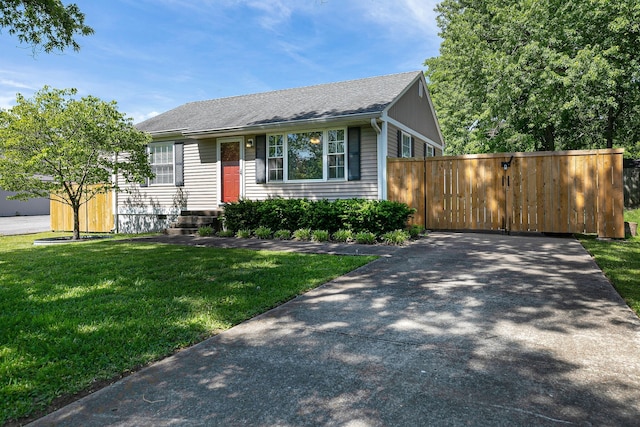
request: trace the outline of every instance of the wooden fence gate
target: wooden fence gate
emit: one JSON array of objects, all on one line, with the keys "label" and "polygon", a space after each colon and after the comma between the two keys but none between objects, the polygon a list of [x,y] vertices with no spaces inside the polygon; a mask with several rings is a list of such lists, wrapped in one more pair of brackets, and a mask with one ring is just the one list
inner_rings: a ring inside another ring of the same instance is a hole
[{"label": "wooden fence gate", "polygon": [[623,149],[602,150],[553,152],[513,153],[435,157],[423,159],[388,159],[388,199],[406,203],[417,210],[411,222],[433,230],[500,230],[508,232],[595,233],[600,237],[624,238],[623,159]]},{"label": "wooden fence gate", "polygon": [[[81,206],[79,214],[80,228],[80,232],[111,232],[114,227],[113,202],[113,191],[106,193],[101,193],[96,195],[90,200]],[[73,231],[73,211],[70,206],[55,200],[56,196],[52,194],[50,204],[50,222],[52,231]]]}]

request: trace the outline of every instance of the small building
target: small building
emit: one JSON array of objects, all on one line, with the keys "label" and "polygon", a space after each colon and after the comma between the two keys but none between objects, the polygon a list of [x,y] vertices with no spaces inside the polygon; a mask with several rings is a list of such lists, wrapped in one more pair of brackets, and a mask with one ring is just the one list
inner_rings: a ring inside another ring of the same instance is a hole
[{"label": "small building", "polygon": [[154,178],[139,186],[129,186],[126,192],[116,195],[118,230],[122,232],[165,229],[182,210],[213,210],[242,198],[255,200],[273,197],[318,199],[359,198],[385,200],[387,196],[386,170],[388,157],[417,157],[442,155],[444,144],[423,72],[411,72],[255,94],[187,103],[138,124],[138,129],[150,133],[153,139],[148,148]]}]

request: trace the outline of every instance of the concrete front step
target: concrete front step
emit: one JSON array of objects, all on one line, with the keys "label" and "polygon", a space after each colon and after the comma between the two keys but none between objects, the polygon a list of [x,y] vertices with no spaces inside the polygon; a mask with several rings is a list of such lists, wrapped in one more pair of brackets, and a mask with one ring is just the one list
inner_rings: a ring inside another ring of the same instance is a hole
[{"label": "concrete front step", "polygon": [[200,216],[190,215],[186,216],[182,215],[177,218],[177,224],[178,226],[191,224],[195,226],[207,225],[211,225],[215,224],[219,222],[219,218],[212,216]]},{"label": "concrete front step", "polygon": [[194,216],[217,217],[222,216],[224,210],[220,210],[214,209],[212,210],[185,210],[181,211],[180,216]]},{"label": "concrete front step", "polygon": [[164,234],[171,235],[194,235],[198,233],[198,228],[167,228],[169,229],[165,229]]}]

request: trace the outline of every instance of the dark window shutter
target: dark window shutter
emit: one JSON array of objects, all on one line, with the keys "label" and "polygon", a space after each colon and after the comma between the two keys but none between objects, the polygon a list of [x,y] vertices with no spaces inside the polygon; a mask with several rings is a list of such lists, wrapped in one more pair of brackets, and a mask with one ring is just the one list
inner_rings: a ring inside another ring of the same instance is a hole
[{"label": "dark window shutter", "polygon": [[348,181],[356,181],[361,179],[361,154],[360,156],[361,148],[361,127],[350,127],[348,130]]},{"label": "dark window shutter", "polygon": [[398,130],[397,133],[397,157],[403,157],[402,146],[402,134],[401,130]]},{"label": "dark window shutter", "polygon": [[262,184],[266,183],[266,156],[267,152],[266,141],[266,135],[257,135],[255,138],[255,147],[256,153],[255,166],[256,184]]},{"label": "dark window shutter", "polygon": [[415,139],[412,135],[411,137],[411,150],[410,148],[411,153],[411,157],[415,157]]},{"label": "dark window shutter", "polygon": [[[147,177],[146,176],[140,184],[140,187],[147,187],[149,184],[149,178]],[[148,145],[144,145],[146,146],[144,148],[147,156],[147,160],[150,161],[150,149]]]},{"label": "dark window shutter", "polygon": [[181,187],[184,186],[184,142],[178,142],[174,144],[174,156],[175,160],[174,175],[175,186]]}]

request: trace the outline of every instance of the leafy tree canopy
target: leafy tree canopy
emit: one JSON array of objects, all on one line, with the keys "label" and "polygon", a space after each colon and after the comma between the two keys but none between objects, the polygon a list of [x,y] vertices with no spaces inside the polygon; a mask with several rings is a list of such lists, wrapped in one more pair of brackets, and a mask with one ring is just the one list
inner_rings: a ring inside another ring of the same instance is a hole
[{"label": "leafy tree canopy", "polygon": [[439,56],[425,61],[428,68],[426,73],[449,153],[455,154],[487,152],[582,149],[621,146],[632,154],[640,152],[640,1],[630,0],[444,0],[437,7],[439,26],[443,40]]},{"label": "leafy tree canopy", "polygon": [[10,35],[15,35],[21,43],[29,44],[35,49],[40,46],[48,53],[55,50],[63,50],[69,46],[77,51],[81,48],[74,38],[75,33],[84,36],[93,34],[94,30],[90,27],[84,24],[85,15],[81,12],[76,4],[63,5],[60,0],[0,0],[0,28],[7,28]]},{"label": "leafy tree canopy", "polygon": [[97,194],[115,188],[111,177],[117,173],[128,182],[140,182],[152,175],[145,147],[151,137],[133,127],[131,120],[118,111],[115,101],[105,102],[93,96],[87,96],[80,99],[75,99],[76,89],[54,89],[46,87],[35,94],[34,99],[26,99],[20,93],[17,97],[17,105],[8,110],[0,110],[0,187],[18,193],[12,198],[49,197],[54,194],[54,198],[72,207],[74,214],[74,237],[79,239],[79,223],[78,214],[80,206]]}]

